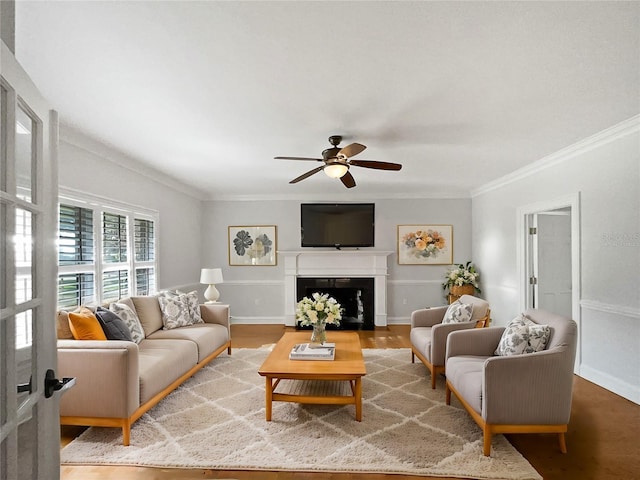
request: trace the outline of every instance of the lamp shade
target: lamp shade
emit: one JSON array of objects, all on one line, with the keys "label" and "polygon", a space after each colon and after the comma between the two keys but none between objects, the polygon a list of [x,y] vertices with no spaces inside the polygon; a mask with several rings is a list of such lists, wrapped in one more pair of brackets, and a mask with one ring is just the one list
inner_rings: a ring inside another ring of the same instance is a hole
[{"label": "lamp shade", "polygon": [[201,271],[200,284],[206,284],[210,285],[223,283],[222,269],[218,268],[202,268]]}]

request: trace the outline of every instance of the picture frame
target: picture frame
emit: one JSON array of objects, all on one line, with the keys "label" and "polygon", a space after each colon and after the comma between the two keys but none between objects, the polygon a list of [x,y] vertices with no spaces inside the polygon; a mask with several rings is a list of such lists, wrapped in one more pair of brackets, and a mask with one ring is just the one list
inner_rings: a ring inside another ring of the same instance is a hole
[{"label": "picture frame", "polygon": [[228,257],[230,266],[275,266],[277,263],[277,227],[274,225],[256,225],[252,226],[228,226]]},{"label": "picture frame", "polygon": [[451,265],[453,262],[453,225],[423,225],[415,224],[413,225],[397,225],[398,259],[398,264],[403,265]]}]

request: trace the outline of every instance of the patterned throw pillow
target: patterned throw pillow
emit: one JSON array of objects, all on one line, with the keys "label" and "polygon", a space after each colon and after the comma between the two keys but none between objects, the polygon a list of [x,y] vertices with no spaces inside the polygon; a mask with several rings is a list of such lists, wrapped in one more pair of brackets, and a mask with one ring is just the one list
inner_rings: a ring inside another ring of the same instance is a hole
[{"label": "patterned throw pillow", "polygon": [[157,295],[162,315],[163,327],[166,330],[190,325],[194,323],[189,310],[189,305],[185,294],[180,294],[176,295],[169,292],[163,292]]},{"label": "patterned throw pillow", "polygon": [[201,316],[198,292],[195,290],[185,294],[189,310],[190,315],[192,318],[192,323],[196,324],[201,323],[205,323]]},{"label": "patterned throw pillow", "polygon": [[[179,303],[183,303],[187,306],[189,318],[187,325],[202,323],[205,323],[201,316],[198,293],[195,289],[193,292],[185,293],[178,291],[164,291],[157,294],[158,298],[163,297],[172,299]],[[165,329],[176,328],[174,327],[167,327],[165,324]],[[162,311],[162,302],[160,305]],[[183,324],[178,326],[184,326]]]},{"label": "patterned throw pillow", "polygon": [[449,306],[445,314],[442,322],[443,324],[468,322],[471,320],[473,305],[461,303],[459,300],[457,300]]},{"label": "patterned throw pillow", "polygon": [[116,314],[127,326],[131,334],[132,340],[138,345],[145,337],[144,331],[137,315],[128,305],[121,303],[111,303],[109,306],[109,310]]},{"label": "patterned throw pillow", "polygon": [[534,322],[522,314],[510,322],[507,326],[494,353],[501,356],[520,355],[544,350],[548,342],[550,335],[550,329],[548,325],[541,325]]}]

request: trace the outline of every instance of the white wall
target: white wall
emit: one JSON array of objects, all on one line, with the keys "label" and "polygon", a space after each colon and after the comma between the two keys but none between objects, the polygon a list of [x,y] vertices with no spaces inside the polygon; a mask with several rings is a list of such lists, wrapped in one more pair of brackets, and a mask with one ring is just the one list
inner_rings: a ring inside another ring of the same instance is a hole
[{"label": "white wall", "polygon": [[157,172],[147,171],[134,160],[67,127],[62,127],[60,134],[59,157],[59,187],[74,190],[153,210],[159,213],[158,243],[159,269],[157,280],[158,288],[172,288],[198,285],[200,270],[202,264],[200,256],[202,204],[198,197],[201,193],[192,191]]},{"label": "white wall", "polygon": [[527,169],[481,189],[473,196],[473,257],[483,276],[485,295],[492,307],[492,316],[496,325],[504,325],[519,313],[519,286],[517,256],[517,208],[538,202],[551,200],[579,192],[581,216],[581,270],[580,321],[581,354],[579,375],[640,404],[640,132],[640,116],[629,121],[605,131]]},{"label": "white wall", "polygon": [[[282,263],[279,258],[277,266],[228,266],[228,236],[227,227],[231,225],[277,225],[277,250],[300,250],[300,201],[288,200],[254,200],[250,201],[206,201],[203,216],[203,261],[210,267],[223,267],[224,284],[216,286],[221,293],[221,301],[230,304],[233,318],[235,323],[284,323],[284,273]],[[426,198],[395,200],[358,199],[358,202],[374,202],[376,211],[376,237],[374,249],[394,252],[388,257],[389,275],[387,298],[388,323],[408,323],[411,311],[429,305],[443,305],[445,301],[441,284],[448,266],[410,266],[397,264],[397,224],[453,224],[454,250],[454,262],[461,263],[471,259],[471,199],[430,199]],[[323,201],[309,198],[308,202]]]}]

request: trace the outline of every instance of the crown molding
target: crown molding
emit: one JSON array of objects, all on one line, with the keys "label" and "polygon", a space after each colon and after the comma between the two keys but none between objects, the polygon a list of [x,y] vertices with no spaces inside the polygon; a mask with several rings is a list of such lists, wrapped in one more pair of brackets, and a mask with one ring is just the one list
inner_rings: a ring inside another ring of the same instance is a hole
[{"label": "crown molding", "polygon": [[204,192],[180,182],[169,176],[146,165],[140,161],[120,151],[113,147],[107,145],[74,127],[61,122],[59,130],[60,134],[60,141],[72,145],[85,151],[91,154],[107,160],[121,167],[133,172],[144,176],[154,181],[186,195],[201,201],[207,199],[208,195]]},{"label": "crown molding", "polygon": [[636,115],[628,119],[560,150],[526,166],[473,190],[471,193],[472,198],[500,188],[520,180],[575,157],[576,156],[595,149],[626,136],[640,131],[640,115]]}]

